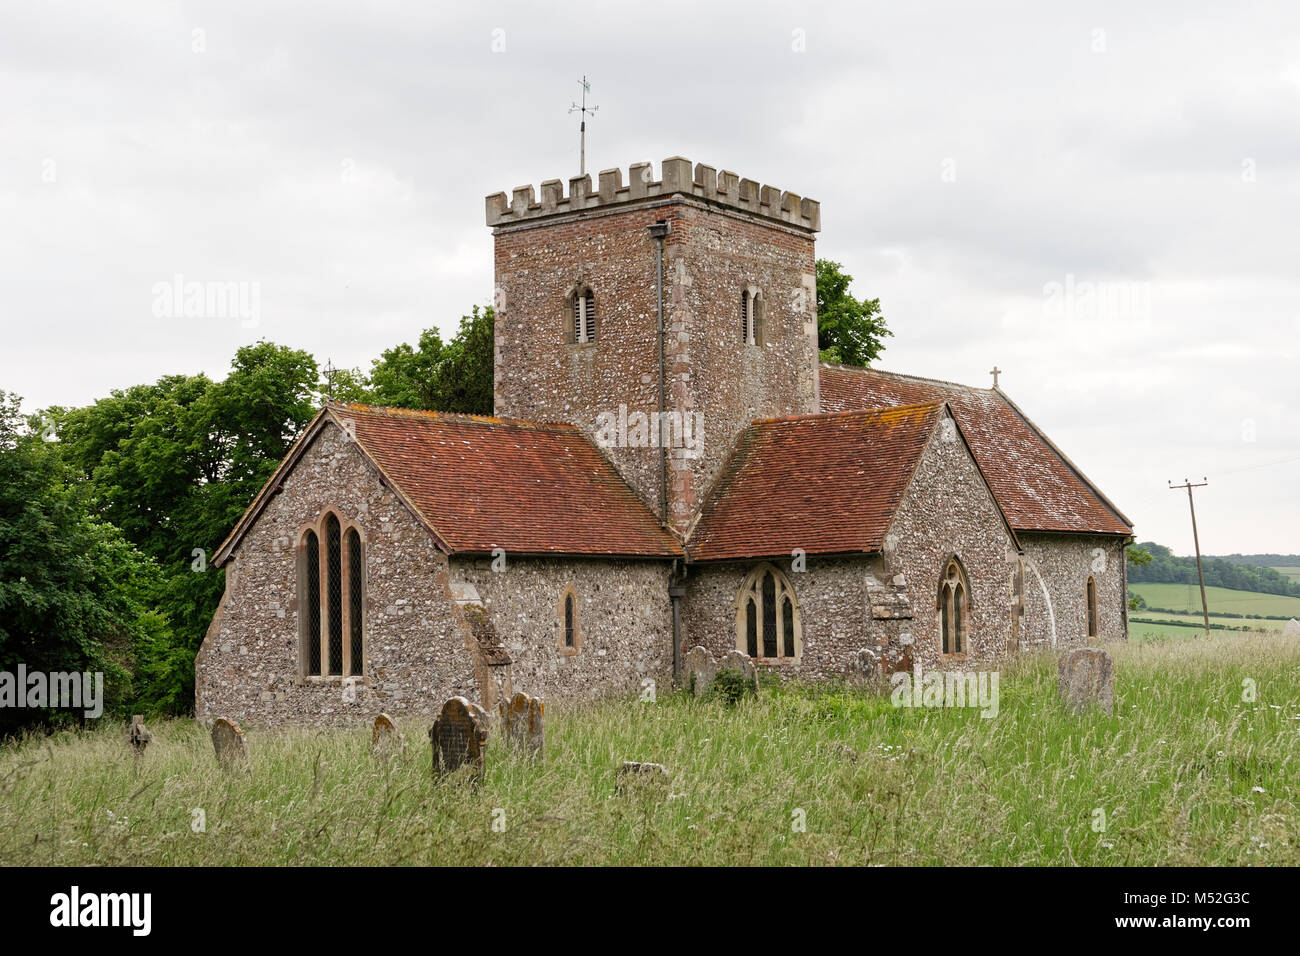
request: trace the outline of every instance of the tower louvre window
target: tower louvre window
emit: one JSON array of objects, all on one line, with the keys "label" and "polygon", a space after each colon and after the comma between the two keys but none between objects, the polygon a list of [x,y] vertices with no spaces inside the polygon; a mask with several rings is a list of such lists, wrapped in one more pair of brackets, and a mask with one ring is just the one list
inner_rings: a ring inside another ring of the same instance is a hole
[{"label": "tower louvre window", "polygon": [[573,321],[573,342],[578,343],[587,343],[594,342],[596,338],[596,319],[594,299],[590,290],[580,290],[573,295],[572,299]]},{"label": "tower louvre window", "polygon": [[764,301],[761,291],[751,287],[742,290],[740,301],[741,336],[743,344],[754,345],[763,345],[763,327]]}]

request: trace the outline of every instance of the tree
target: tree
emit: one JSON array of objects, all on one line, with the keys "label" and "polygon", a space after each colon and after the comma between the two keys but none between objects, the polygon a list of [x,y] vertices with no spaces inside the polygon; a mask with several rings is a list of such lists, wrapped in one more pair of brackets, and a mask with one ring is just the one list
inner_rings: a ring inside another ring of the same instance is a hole
[{"label": "tree", "polygon": [[893,334],[888,328],[878,300],[856,299],[848,290],[853,278],[844,272],[840,263],[819,258],[816,262],[816,279],[819,347],[823,358],[849,365],[865,366],[876,359],[884,349],[883,339]]},{"label": "tree", "polygon": [[462,316],[456,337],[445,345],[436,329],[425,330],[420,337],[418,348],[403,344],[387,350],[373,362],[370,379],[374,400],[378,404],[396,407],[491,415],[493,410],[494,340],[494,310],[490,305],[482,310],[474,305],[471,314]]},{"label": "tree", "polygon": [[212,555],[317,409],[318,366],[310,354],[263,341],[238,349],[228,378],[216,383],[203,376],[166,376],[154,384],[119,390],[83,409],[49,409],[58,424],[63,458],[84,480],[88,506],[98,518],[119,528],[127,540],[157,564],[160,574],[150,587],[150,604],[167,623],[141,642],[142,693],[149,694],[141,709],[189,709],[193,699],[193,660],[224,589],[224,572],[211,565]]},{"label": "tree", "polygon": [[[123,538],[121,531],[93,515],[88,507],[89,489],[67,465],[56,442],[47,442],[39,429],[23,430],[19,399],[0,390],[0,668],[12,672],[22,662],[30,671],[103,672],[106,707],[132,697],[132,678],[137,656],[149,640],[168,641],[169,635],[166,619],[145,607],[159,580],[158,566]],[[49,717],[48,713],[5,708],[0,718],[9,728]]]}]

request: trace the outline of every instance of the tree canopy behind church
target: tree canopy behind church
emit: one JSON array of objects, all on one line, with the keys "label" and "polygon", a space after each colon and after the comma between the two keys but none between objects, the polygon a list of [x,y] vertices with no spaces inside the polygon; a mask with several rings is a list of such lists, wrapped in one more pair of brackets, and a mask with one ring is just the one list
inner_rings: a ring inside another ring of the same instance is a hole
[{"label": "tree canopy behind church", "polygon": [[841,263],[820,258],[816,262],[816,280],[819,348],[824,359],[848,365],[867,366],[884,351],[884,337],[893,336],[882,313],[879,298],[857,300],[849,290],[854,277],[844,272]]}]

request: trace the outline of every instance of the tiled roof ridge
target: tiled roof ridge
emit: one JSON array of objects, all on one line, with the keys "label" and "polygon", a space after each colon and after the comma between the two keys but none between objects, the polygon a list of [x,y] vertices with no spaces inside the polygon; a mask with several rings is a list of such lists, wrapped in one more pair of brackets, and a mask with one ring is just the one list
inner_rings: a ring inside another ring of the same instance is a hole
[{"label": "tiled roof ridge", "polygon": [[823,412],[755,419],[750,422],[750,426],[795,423],[805,421],[817,421],[892,413],[896,414],[923,409],[932,409],[948,404],[942,399],[923,402],[915,402],[904,405],[884,405],[860,409],[854,409],[832,412]]},{"label": "tiled roof ridge", "polygon": [[363,403],[327,403],[323,408],[335,412],[351,411],[382,415],[394,418],[407,418],[453,424],[467,424],[489,426],[512,427],[539,430],[581,432],[579,428],[571,423],[559,422],[538,422],[529,420],[465,413],[418,409],[410,409],[393,406],[382,406]]},{"label": "tiled roof ridge", "polygon": [[898,372],[893,372],[871,367],[851,365],[824,360],[819,363],[826,368],[837,369],[857,373],[878,375],[895,379],[902,379],[977,392],[1004,395],[1000,388],[983,388],[956,382]]}]

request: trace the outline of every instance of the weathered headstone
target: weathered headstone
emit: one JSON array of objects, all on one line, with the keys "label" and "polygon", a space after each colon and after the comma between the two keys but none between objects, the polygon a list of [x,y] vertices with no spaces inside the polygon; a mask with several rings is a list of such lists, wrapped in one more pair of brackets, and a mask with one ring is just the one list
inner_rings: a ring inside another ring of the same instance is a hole
[{"label": "weathered headstone", "polygon": [[1300,638],[1300,620],[1292,619],[1283,627],[1283,632],[1284,636],[1289,637]]},{"label": "weathered headstone", "polygon": [[152,739],[152,735],[145,727],[142,715],[133,715],[131,724],[127,734],[127,740],[137,756],[142,756]]},{"label": "weathered headstone", "polygon": [[450,773],[465,765],[472,766],[475,779],[481,779],[484,772],[484,752],[487,740],[487,714],[482,708],[463,697],[454,697],[447,700],[429,732],[433,751],[433,768],[435,773]]},{"label": "weathered headstone", "polygon": [[757,693],[758,685],[757,669],[749,656],[739,650],[733,649],[725,654],[719,663],[718,671],[737,671],[744,676],[747,686],[752,688],[753,692]]},{"label": "weathered headstone", "polygon": [[544,703],[542,699],[532,697],[522,692],[517,692],[508,701],[502,700],[498,707],[500,724],[504,738],[508,743],[527,748],[535,755],[542,755],[544,748]]},{"label": "weathered headstone", "polygon": [[1060,697],[1068,709],[1076,713],[1083,712],[1090,704],[1095,704],[1108,714],[1113,713],[1113,687],[1114,669],[1113,660],[1107,652],[1096,648],[1082,648],[1069,651],[1058,659],[1058,689]]},{"label": "weathered headstone", "polygon": [[868,648],[862,648],[850,657],[848,668],[848,676],[850,681],[871,690],[881,690],[888,686],[885,675],[885,663],[879,654]]},{"label": "weathered headstone", "polygon": [[686,686],[692,690],[695,696],[702,696],[713,682],[719,668],[717,662],[706,648],[697,645],[689,650],[683,659],[683,675]]},{"label": "weathered headstone", "polygon": [[625,761],[617,772],[616,781],[616,790],[623,791],[630,787],[644,788],[667,787],[670,780],[670,773],[662,764],[630,761]]},{"label": "weathered headstone", "polygon": [[391,718],[386,713],[380,713],[375,719],[372,729],[372,739],[371,750],[372,756],[382,757],[391,755],[404,747],[405,741],[404,737],[396,728]]},{"label": "weathered headstone", "polygon": [[211,735],[218,763],[226,770],[247,766],[249,757],[246,740],[242,731],[235,722],[225,718],[218,718],[214,724]]}]

